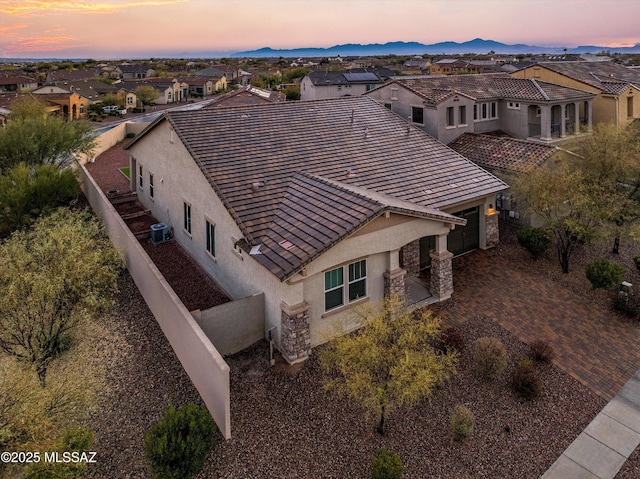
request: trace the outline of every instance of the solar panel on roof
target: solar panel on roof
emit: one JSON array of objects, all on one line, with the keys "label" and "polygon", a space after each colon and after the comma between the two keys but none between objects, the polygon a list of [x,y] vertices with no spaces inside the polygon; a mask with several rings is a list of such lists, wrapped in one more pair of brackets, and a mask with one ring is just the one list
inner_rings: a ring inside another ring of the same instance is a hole
[{"label": "solar panel on roof", "polygon": [[367,72],[361,73],[344,73],[343,75],[347,81],[352,82],[374,82],[379,81],[379,77],[375,73]]}]

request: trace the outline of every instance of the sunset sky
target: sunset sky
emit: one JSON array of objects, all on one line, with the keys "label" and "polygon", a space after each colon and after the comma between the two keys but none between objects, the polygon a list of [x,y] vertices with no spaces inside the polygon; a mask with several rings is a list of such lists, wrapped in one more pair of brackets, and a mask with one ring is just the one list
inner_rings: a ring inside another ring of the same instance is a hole
[{"label": "sunset sky", "polygon": [[328,47],[345,43],[384,43],[392,41],[414,41],[427,44],[445,41],[463,42],[479,37],[509,44],[518,43],[566,48],[582,45],[629,46],[640,42],[640,0],[260,0],[0,0],[0,58],[90,58],[99,59],[173,56],[177,57],[220,56],[238,51],[262,48]]}]

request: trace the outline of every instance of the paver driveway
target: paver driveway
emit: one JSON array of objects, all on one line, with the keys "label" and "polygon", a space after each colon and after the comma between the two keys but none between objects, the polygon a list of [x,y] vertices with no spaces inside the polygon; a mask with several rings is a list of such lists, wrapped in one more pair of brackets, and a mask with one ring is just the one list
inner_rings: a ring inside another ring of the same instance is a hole
[{"label": "paver driveway", "polygon": [[454,292],[452,300],[437,304],[432,307],[444,321],[454,324],[465,321],[479,314],[488,316],[528,344],[539,338],[548,341],[555,348],[557,365],[605,399],[611,400],[640,367],[640,324],[623,319],[610,312],[597,309],[585,303],[579,296],[548,279],[512,266],[507,260],[491,251],[479,250],[453,260]]}]

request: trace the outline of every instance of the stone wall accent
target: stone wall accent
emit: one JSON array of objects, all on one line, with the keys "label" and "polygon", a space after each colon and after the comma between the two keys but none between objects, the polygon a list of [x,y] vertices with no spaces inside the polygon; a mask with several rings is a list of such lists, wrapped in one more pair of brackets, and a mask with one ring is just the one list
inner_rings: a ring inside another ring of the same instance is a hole
[{"label": "stone wall accent", "polygon": [[394,296],[401,302],[405,302],[406,298],[405,281],[406,271],[403,269],[396,269],[392,271],[387,271],[383,274],[384,278],[384,294],[385,300]]},{"label": "stone wall accent", "polygon": [[486,234],[486,249],[491,248],[497,246],[499,242],[499,225],[498,220],[499,216],[496,211],[495,213],[485,215],[485,222],[486,226],[485,230]]},{"label": "stone wall accent", "polygon": [[452,261],[453,255],[450,251],[445,251],[439,254],[433,250],[430,254],[431,260],[431,277],[430,292],[441,301],[450,298],[453,291],[453,284]]},{"label": "stone wall accent", "polygon": [[285,360],[290,364],[300,362],[305,360],[309,357],[311,350],[311,344],[309,324],[309,305],[305,302],[292,306],[282,302],[281,305],[281,319],[280,346],[281,352]]},{"label": "stone wall accent", "polygon": [[407,275],[417,277],[420,271],[420,242],[418,239],[407,244],[400,249],[400,266],[406,271]]}]

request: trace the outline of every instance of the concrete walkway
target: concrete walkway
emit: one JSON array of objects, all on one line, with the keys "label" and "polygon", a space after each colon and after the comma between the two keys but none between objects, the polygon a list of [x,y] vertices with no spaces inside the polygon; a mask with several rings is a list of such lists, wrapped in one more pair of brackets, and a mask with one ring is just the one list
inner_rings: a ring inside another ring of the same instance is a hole
[{"label": "concrete walkway", "polygon": [[615,397],[611,400],[542,477],[542,479],[613,479],[634,450],[640,443],[640,369],[625,385]]}]

